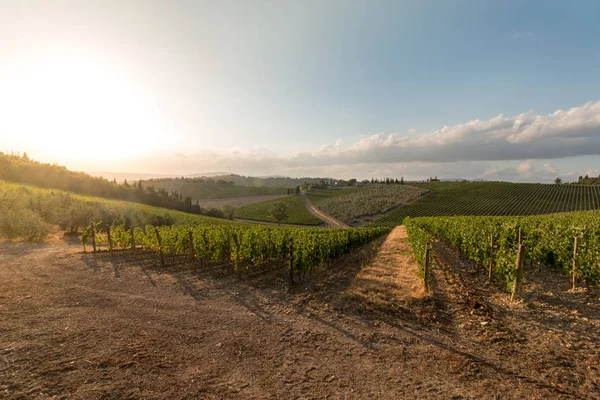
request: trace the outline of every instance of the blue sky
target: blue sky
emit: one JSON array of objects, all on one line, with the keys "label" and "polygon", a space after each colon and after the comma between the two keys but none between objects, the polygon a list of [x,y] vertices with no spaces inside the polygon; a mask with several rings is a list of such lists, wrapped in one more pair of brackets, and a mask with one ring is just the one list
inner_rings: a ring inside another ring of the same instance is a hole
[{"label": "blue sky", "polygon": [[[313,175],[368,178],[389,175],[420,179],[431,175],[466,178],[549,181],[559,174],[568,180],[585,173],[600,174],[600,2],[594,1],[368,1],[173,1],[27,2],[0,2],[0,90],[0,106],[8,110],[0,120],[1,149],[23,151],[79,169],[183,174],[215,170],[258,175],[268,174]],[[124,143],[117,152],[106,142],[95,147],[78,139],[85,128],[108,140]],[[74,124],[71,109],[84,116]],[[32,107],[29,97],[38,99]]]}]

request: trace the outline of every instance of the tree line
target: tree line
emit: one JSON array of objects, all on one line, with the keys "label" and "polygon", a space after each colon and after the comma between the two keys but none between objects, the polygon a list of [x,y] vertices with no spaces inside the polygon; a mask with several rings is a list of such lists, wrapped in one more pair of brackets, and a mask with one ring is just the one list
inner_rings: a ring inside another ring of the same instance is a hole
[{"label": "tree line", "polygon": [[193,202],[191,197],[184,197],[175,191],[169,193],[164,189],[157,190],[151,185],[146,185],[141,181],[130,183],[126,181],[120,185],[116,180],[110,181],[101,177],[94,177],[86,173],[70,171],[66,167],[55,164],[41,163],[31,159],[25,154],[7,154],[0,152],[0,180],[68,191],[81,194],[134,202],[186,212],[200,215],[204,215],[222,218],[227,218],[223,210],[213,209],[204,209],[197,202]]}]

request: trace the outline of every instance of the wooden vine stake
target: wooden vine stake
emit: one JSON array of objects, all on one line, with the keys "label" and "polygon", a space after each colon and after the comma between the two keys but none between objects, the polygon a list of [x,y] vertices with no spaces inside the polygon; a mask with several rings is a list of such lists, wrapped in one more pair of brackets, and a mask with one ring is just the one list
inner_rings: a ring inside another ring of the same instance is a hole
[{"label": "wooden vine stake", "polygon": [[493,239],[493,233],[491,233],[490,236],[490,260],[488,268],[488,281],[491,282],[493,277],[493,263],[492,259],[493,255],[493,248],[494,244]]},{"label": "wooden vine stake", "polygon": [[155,235],[156,233],[159,248],[158,251],[160,259],[161,266],[164,266],[165,264],[164,256],[162,250],[162,242],[160,234],[156,226],[154,227]]},{"label": "wooden vine stake", "polygon": [[578,238],[576,235],[574,238],[573,261],[572,259],[572,289],[574,290],[576,287],[576,260],[577,250]]},{"label": "wooden vine stake", "polygon": [[293,286],[294,282],[294,251],[293,238],[290,238],[289,241],[289,287]]},{"label": "wooden vine stake", "polygon": [[112,244],[110,229],[110,226],[106,225],[105,224],[105,229],[107,234],[107,238],[108,242],[109,252],[112,252],[113,249]]},{"label": "wooden vine stake", "polygon": [[427,293],[430,289],[429,281],[430,269],[430,243],[427,243],[425,249],[424,271],[424,282],[425,290]]},{"label": "wooden vine stake", "polygon": [[237,235],[233,232],[233,238],[236,249],[236,269],[238,273],[238,277],[241,281],[242,277],[242,273],[240,263],[240,257],[239,244]]},{"label": "wooden vine stake", "polygon": [[521,287],[523,276],[523,267],[524,245],[520,244],[519,243],[519,247],[518,254],[515,269],[515,277],[511,299],[511,301],[515,301],[519,297],[521,293]]},{"label": "wooden vine stake", "polygon": [[93,222],[92,221],[91,228],[91,233],[92,241],[93,251],[95,254],[96,250],[96,245],[95,230],[95,226]]},{"label": "wooden vine stake", "polygon": [[135,253],[136,247],[135,239],[134,228],[132,227],[130,228],[131,236],[131,248],[134,253]]},{"label": "wooden vine stake", "polygon": [[190,250],[191,262],[194,263],[196,257],[195,256],[195,251],[194,246],[193,235],[191,231],[188,231],[188,235],[190,247]]}]

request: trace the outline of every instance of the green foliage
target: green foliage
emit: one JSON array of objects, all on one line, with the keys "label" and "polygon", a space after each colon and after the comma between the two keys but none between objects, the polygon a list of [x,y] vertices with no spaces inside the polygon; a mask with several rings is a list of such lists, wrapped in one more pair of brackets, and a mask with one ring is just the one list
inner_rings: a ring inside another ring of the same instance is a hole
[{"label": "green foliage", "polygon": [[269,216],[276,220],[279,223],[286,221],[289,217],[289,203],[281,201],[276,201],[271,207],[269,214]]},{"label": "green foliage", "polygon": [[408,218],[403,222],[407,229],[408,239],[415,257],[420,267],[420,274],[423,278],[423,274],[425,262],[425,255],[426,245],[433,242],[433,236],[428,231],[423,228],[411,218]]},{"label": "green foliage", "polygon": [[235,210],[235,208],[228,202],[226,202],[222,205],[221,210],[226,218],[232,220],[234,216]]},{"label": "green foliage", "polygon": [[309,191],[307,194],[308,198],[322,211],[342,221],[350,222],[354,219],[362,217],[386,213],[397,207],[414,201],[419,198],[425,189],[407,185],[376,184],[372,184],[363,189],[336,189]]},{"label": "green foliage", "polygon": [[[333,259],[341,256],[389,232],[390,228],[328,229],[276,227],[245,225],[180,226],[166,226],[157,228],[161,239],[161,247],[153,227],[147,226],[145,230],[135,229],[136,242],[141,243],[146,250],[169,255],[181,255],[190,253],[189,232],[192,232],[194,251],[197,261],[203,264],[233,265],[236,270],[258,267],[271,263],[284,263],[289,256],[289,240],[292,239],[294,244],[293,265],[296,271],[313,271]],[[111,237],[115,246],[119,244],[115,238],[119,228],[112,226]]]},{"label": "green foliage", "polygon": [[[520,217],[425,217],[405,220],[409,236],[417,230],[423,230],[442,239],[456,248],[464,255],[479,265],[485,266],[492,262],[497,275],[506,281],[507,288],[514,279],[515,264],[518,250],[518,230],[522,229],[522,242],[525,247],[525,258],[570,275],[573,256],[574,237],[578,236],[578,247],[575,259],[577,266],[577,278],[597,285],[600,281],[600,215],[594,212],[574,212],[548,215]],[[493,238],[494,248],[490,250],[490,234]]]},{"label": "green foliage", "polygon": [[[170,193],[165,190],[157,190],[152,186],[148,186],[144,189],[141,182],[135,188],[128,185],[120,185],[113,181],[112,182],[100,177],[93,177],[84,173],[70,171],[62,166],[40,163],[32,160],[25,156],[21,157],[13,155],[8,155],[0,152],[0,180],[67,191],[80,194],[135,202],[197,214],[208,215],[208,211],[193,203],[191,197],[184,199],[177,193]],[[223,216],[213,212],[213,216],[221,217]]]},{"label": "green foliage", "polygon": [[17,208],[7,213],[0,209],[0,235],[10,239],[24,239],[30,241],[42,241],[51,231],[51,226],[43,221],[37,214],[25,208]]},{"label": "green foliage", "polygon": [[579,176],[578,183],[578,184],[591,185],[599,185],[600,183],[600,176],[596,177],[590,177],[587,175],[583,176]]},{"label": "green foliage", "polygon": [[282,202],[288,206],[288,217],[286,221],[287,223],[303,225],[319,225],[323,223],[323,221],[313,216],[305,207],[300,196],[289,196],[283,198],[252,204],[237,208],[234,215],[237,218],[260,221],[275,222],[279,222],[271,214],[273,205],[278,202]]},{"label": "green foliage", "polygon": [[[230,224],[234,222],[154,207],[140,204],[79,195],[57,190],[44,189],[0,181],[0,236],[11,238],[20,238],[30,240],[41,240],[50,233],[52,224],[62,229],[74,232],[80,229],[87,229],[92,221],[101,220],[110,225],[123,225],[124,229],[133,226],[142,226],[148,224],[156,225],[189,224]],[[84,235],[90,236],[91,231],[84,231]]]},{"label": "green foliage", "polygon": [[412,184],[429,190],[426,194],[412,204],[403,206],[374,221],[372,225],[381,226],[396,226],[401,224],[405,217],[470,215],[479,216],[521,216],[576,211],[594,210],[600,208],[600,186],[539,184],[498,182],[434,182],[428,183]]}]

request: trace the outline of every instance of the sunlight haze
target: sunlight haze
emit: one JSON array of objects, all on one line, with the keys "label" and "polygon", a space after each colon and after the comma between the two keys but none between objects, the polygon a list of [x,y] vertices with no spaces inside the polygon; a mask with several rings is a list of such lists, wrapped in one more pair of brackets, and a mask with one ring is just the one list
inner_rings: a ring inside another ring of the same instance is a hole
[{"label": "sunlight haze", "polygon": [[456,1],[386,2],[149,1],[52,1],[14,2],[1,0],[0,9],[0,152],[25,152],[42,161],[62,164],[76,170],[177,174],[225,171],[237,174],[356,177],[404,175],[416,179],[437,175],[449,178],[549,182],[559,175],[570,181],[583,174],[599,175],[600,131],[600,29],[595,18],[600,11],[597,1],[570,3],[553,1],[509,2]]}]

